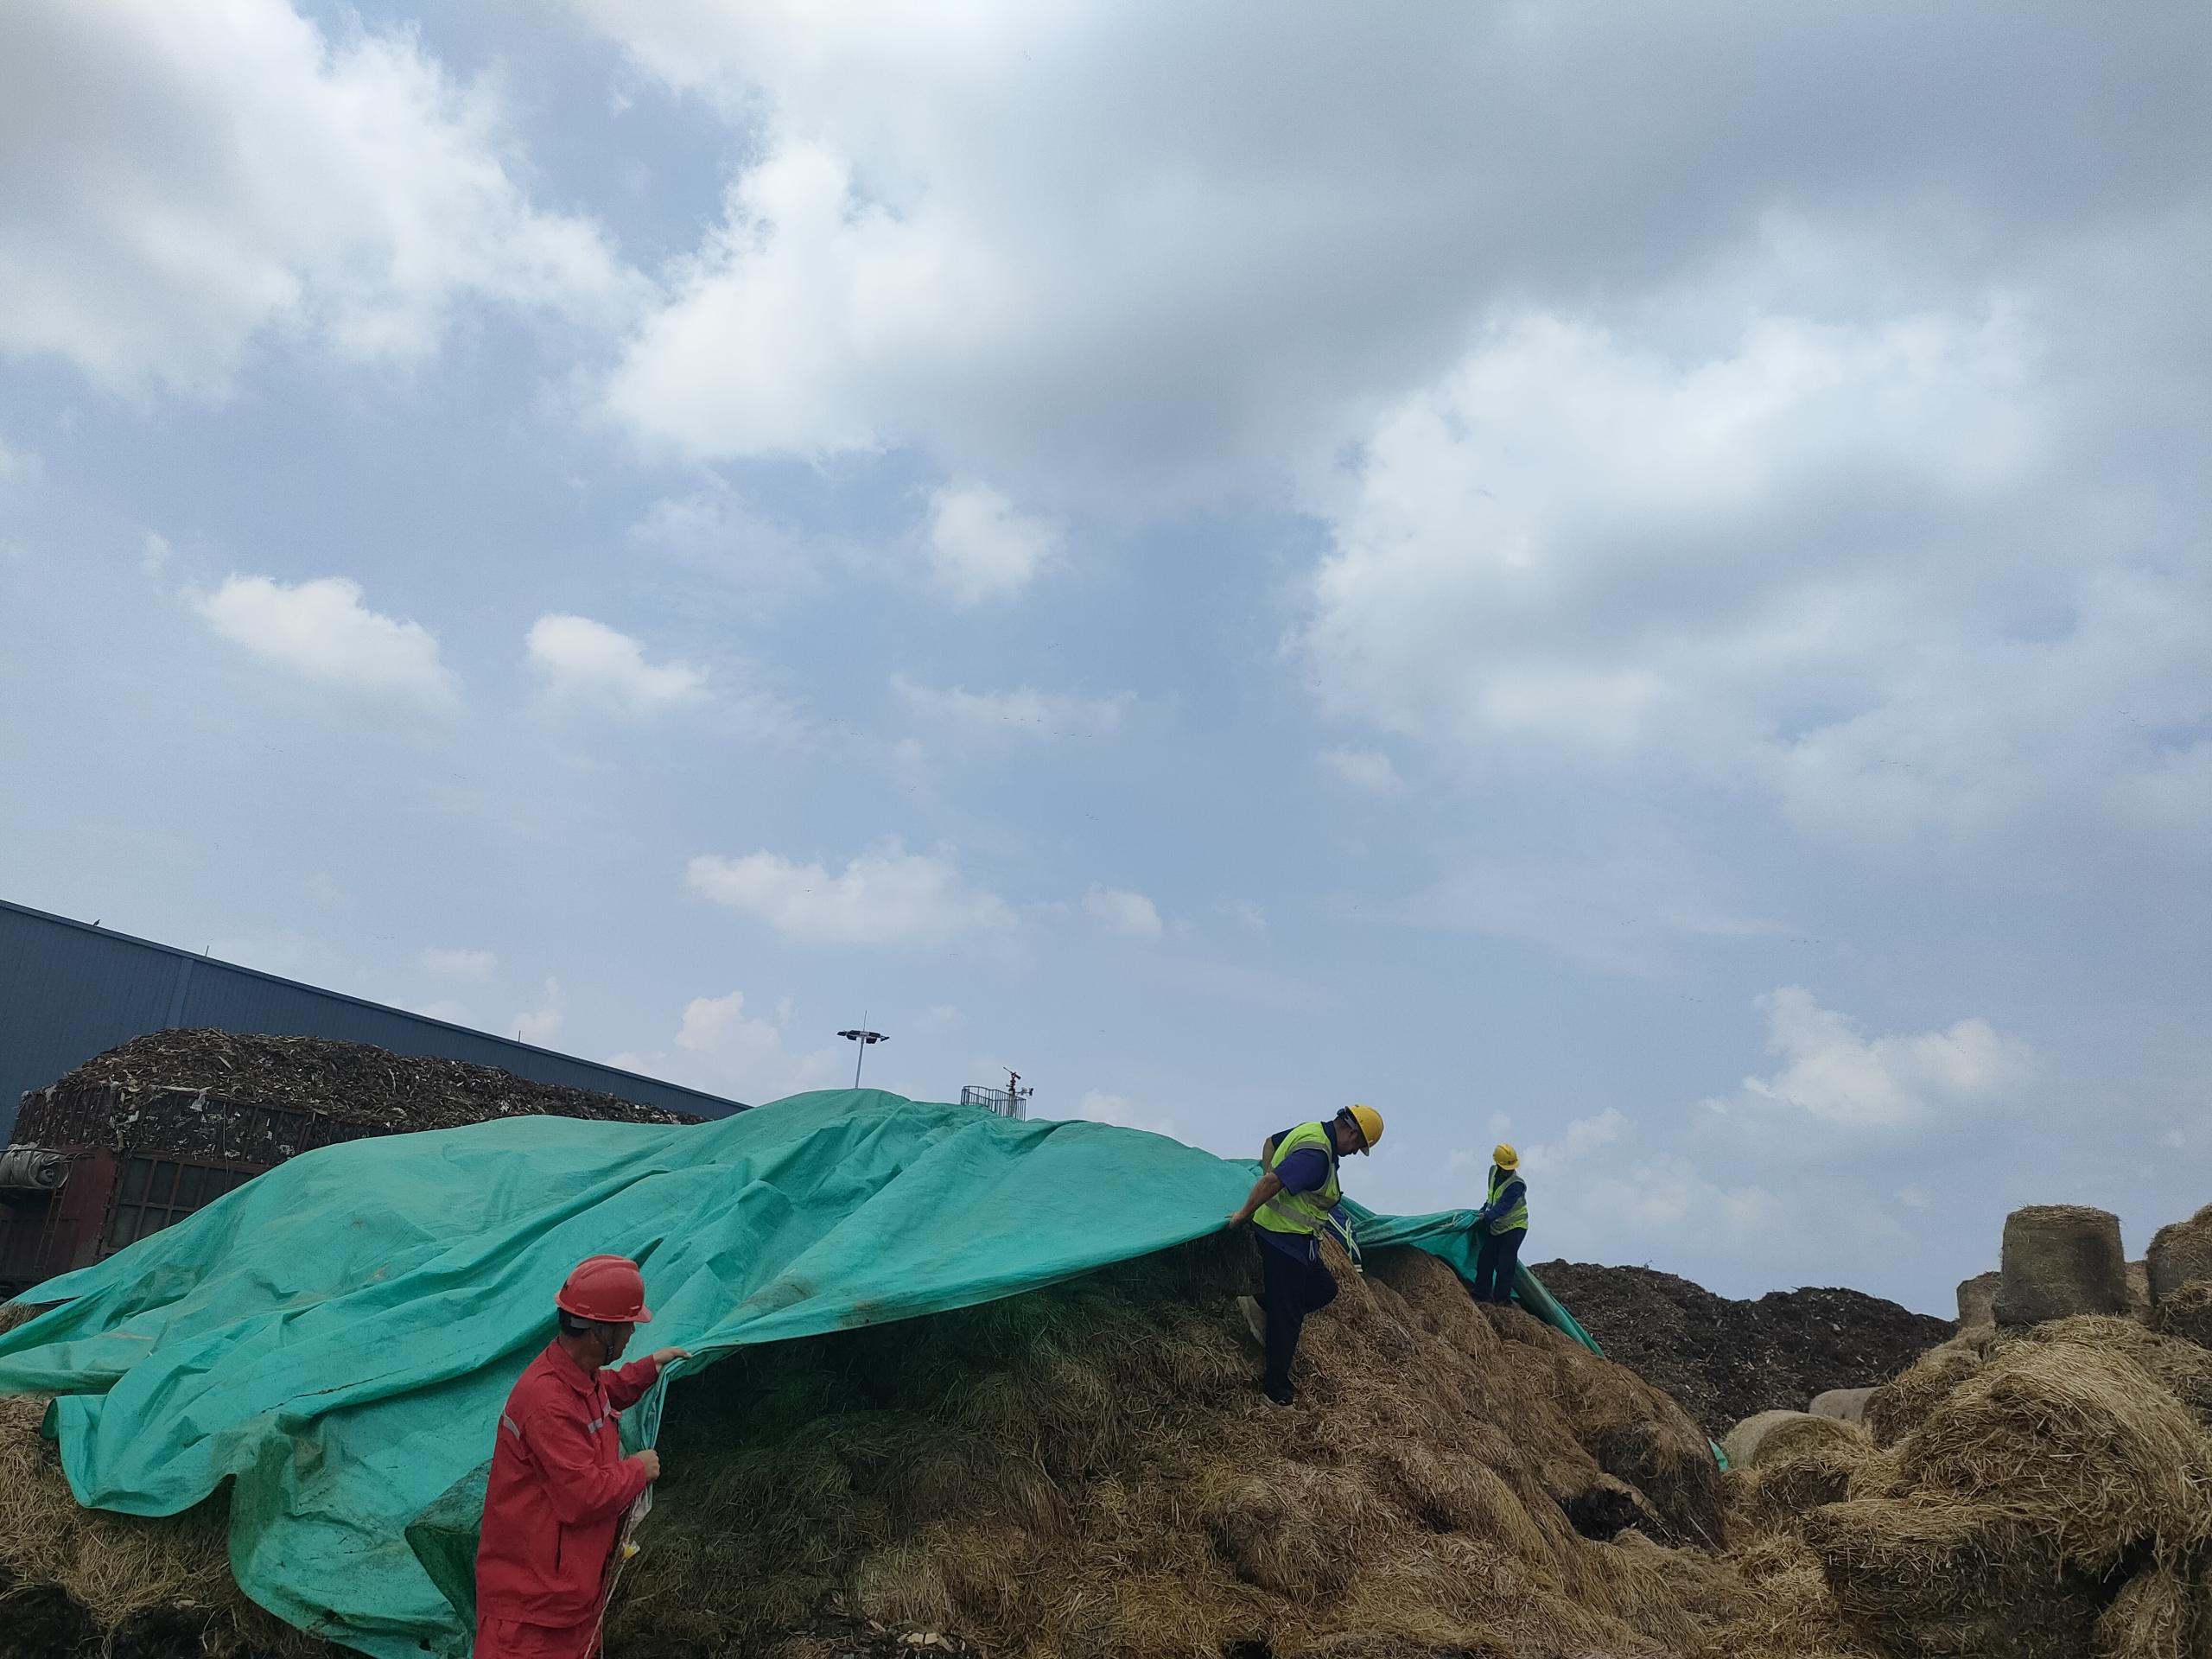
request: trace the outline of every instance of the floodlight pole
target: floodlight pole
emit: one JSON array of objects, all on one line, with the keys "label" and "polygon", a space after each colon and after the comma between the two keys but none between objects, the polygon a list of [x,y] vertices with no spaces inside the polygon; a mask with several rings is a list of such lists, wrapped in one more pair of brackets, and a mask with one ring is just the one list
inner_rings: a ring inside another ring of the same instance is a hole
[{"label": "floodlight pole", "polygon": [[867,1047],[873,1044],[888,1040],[887,1034],[868,1028],[866,1010],[859,1027],[842,1031],[837,1033],[842,1038],[856,1043],[856,1060],[854,1088],[857,1090],[861,1085],[861,1067]]}]

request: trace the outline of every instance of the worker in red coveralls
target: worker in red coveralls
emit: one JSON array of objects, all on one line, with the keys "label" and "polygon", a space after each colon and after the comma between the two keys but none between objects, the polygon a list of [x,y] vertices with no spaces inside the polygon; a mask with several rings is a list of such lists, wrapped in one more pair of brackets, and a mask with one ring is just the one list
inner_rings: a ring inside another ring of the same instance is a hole
[{"label": "worker in red coveralls", "polygon": [[608,1369],[625,1351],[636,1325],[650,1320],[640,1269],[630,1258],[602,1255],[588,1258],[571,1273],[556,1299],[559,1332],[515,1384],[499,1421],[478,1552],[476,1659],[590,1659],[598,1651],[607,1569],[625,1513],[660,1472],[658,1454],[649,1448],[625,1459],[620,1446],[618,1415],[651,1388],[665,1363],[689,1354],[669,1347],[620,1370]]}]

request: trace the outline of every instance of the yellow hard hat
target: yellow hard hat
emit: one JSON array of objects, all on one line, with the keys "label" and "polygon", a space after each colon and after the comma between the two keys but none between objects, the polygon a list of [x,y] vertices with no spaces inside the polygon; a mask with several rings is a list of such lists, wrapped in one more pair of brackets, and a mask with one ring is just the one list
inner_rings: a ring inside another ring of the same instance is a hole
[{"label": "yellow hard hat", "polygon": [[1500,1168],[1512,1170],[1517,1167],[1519,1154],[1510,1144],[1501,1143],[1494,1148],[1493,1161]]},{"label": "yellow hard hat", "polygon": [[1373,1108],[1363,1103],[1355,1103],[1347,1109],[1359,1128],[1363,1144],[1360,1149],[1364,1154],[1382,1137],[1384,1125],[1381,1114]]}]

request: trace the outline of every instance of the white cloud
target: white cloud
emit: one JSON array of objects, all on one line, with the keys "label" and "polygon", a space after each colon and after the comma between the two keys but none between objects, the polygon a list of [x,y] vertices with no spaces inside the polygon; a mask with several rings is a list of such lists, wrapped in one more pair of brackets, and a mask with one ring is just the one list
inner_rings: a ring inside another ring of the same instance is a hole
[{"label": "white cloud", "polygon": [[781,999],[772,1019],[748,1014],[743,992],[733,991],[719,997],[696,997],[683,1007],[672,1052],[626,1052],[613,1056],[608,1063],[649,1075],[658,1076],[756,1104],[839,1083],[843,1056],[833,1045],[795,1053],[785,1041],[792,1016],[790,998]]},{"label": "white cloud", "polygon": [[928,1032],[941,1030],[964,1023],[965,1016],[956,1005],[940,1004],[929,1007],[915,1023],[919,1030]]},{"label": "white cloud", "polygon": [[2186,889],[2205,852],[2191,829],[2212,807],[2211,593],[2181,572],[2153,483],[2078,478],[2063,461],[2101,389],[2060,378],[2048,310],[1979,296],[1955,308],[1844,324],[1768,310],[1726,333],[1694,329],[1660,303],[1640,336],[1540,312],[1501,315],[1451,371],[1378,413],[1348,465],[1313,480],[1307,499],[1332,533],[1300,643],[1324,709],[1427,744],[1477,774],[1517,766],[1612,778],[1631,772],[1765,798],[1802,836],[1862,852],[2026,857],[2070,872],[2084,841],[2121,842],[2163,887]]},{"label": "white cloud", "polygon": [[1003,494],[985,486],[969,483],[943,486],[931,496],[928,536],[935,578],[958,604],[969,607],[987,599],[1005,597],[1025,589],[1060,547],[1060,531],[1049,522],[1020,513]]},{"label": "white cloud", "polygon": [[1178,1125],[1173,1116],[1137,1105],[1124,1096],[1090,1090],[1081,1097],[1074,1115],[1076,1118],[1175,1137]]},{"label": "white cloud", "polygon": [[149,530],[143,535],[141,555],[142,571],[149,579],[157,579],[165,570],[172,551],[170,544],[165,537]]},{"label": "white cloud", "polygon": [[906,853],[899,839],[890,837],[850,860],[842,871],[834,874],[820,863],[803,864],[766,850],[738,857],[702,855],[691,859],[686,878],[693,892],[766,923],[786,938],[811,943],[921,946],[938,944],[969,932],[1005,931],[1015,923],[1013,910],[997,895],[967,884],[950,857]]},{"label": "white cloud", "polygon": [[403,1004],[424,1017],[461,1026],[474,1028],[477,1023],[469,1007],[455,999],[442,998],[425,1002]]},{"label": "white cloud", "polygon": [[1771,1076],[1745,1077],[1736,1096],[1706,1102],[1707,1110],[1733,1117],[1783,1115],[1784,1120],[1812,1121],[1849,1133],[1890,1136],[1924,1130],[1948,1115],[1997,1104],[2036,1076],[2039,1062],[2029,1044],[1999,1033],[1983,1019],[1964,1019],[1941,1031],[1867,1039],[1846,1015],[1821,1007],[1808,990],[1791,985],[1756,999],[1769,1024],[1768,1049],[1784,1062]]},{"label": "white cloud", "polygon": [[1770,556],[1777,519],[1796,504],[1833,502],[1859,478],[1879,474],[1890,495],[1932,513],[1976,503],[2026,477],[2040,447],[2035,405],[2020,399],[2025,346],[2008,320],[1926,316],[1848,327],[1777,315],[1753,320],[1726,348],[1685,359],[1560,316],[1529,314],[1499,321],[1445,377],[1380,415],[1351,470],[1314,485],[1313,503],[1332,526],[1336,549],[1317,574],[1306,645],[1332,709],[1415,735],[1464,740],[1522,734],[1605,753],[1656,741],[1698,755],[1718,740],[1761,735],[1758,710],[1865,665],[1902,594],[1895,572],[1858,540],[1857,526],[1801,522],[1791,560]]},{"label": "white cloud", "polygon": [[1084,909],[1109,932],[1133,939],[1156,940],[1163,935],[1163,921],[1154,902],[1147,896],[1134,891],[1093,887],[1084,900]]},{"label": "white cloud", "polygon": [[479,982],[488,980],[498,969],[497,954],[488,950],[458,948],[428,947],[420,952],[417,960],[422,971],[434,977],[465,982]]},{"label": "white cloud", "polygon": [[[1510,8],[1440,8],[1382,17],[1348,10],[1275,42],[1268,74],[1252,74],[1249,32],[1230,15],[1147,4],[1068,9],[980,0],[957,21],[892,6],[710,7],[680,0],[582,0],[582,8],[649,74],[708,102],[746,137],[721,217],[630,346],[609,401],[640,429],[696,455],[807,455],[918,443],[955,471],[1090,476],[1116,493],[1186,479],[1209,486],[1333,437],[1345,412],[1404,391],[1504,293],[1621,296],[1696,272],[1725,285],[1723,253],[1789,213],[1866,241],[1844,270],[1799,264],[1828,312],[1936,257],[2038,274],[2048,245],[2170,211],[2195,188],[2194,91],[2166,67],[2202,48],[2202,29],[2110,31],[2082,12],[1990,52],[1975,15],[1892,6],[1846,15],[1738,5],[1682,15],[1573,15],[1533,29]],[[1964,107],[1898,67],[1976,54],[1999,96]],[[1568,84],[1617,119],[1563,133],[1555,89]],[[1772,110],[1800,113],[1777,143]]]},{"label": "white cloud", "polygon": [[640,641],[596,621],[579,616],[546,613],[534,622],[525,639],[528,660],[554,696],[592,702],[631,715],[642,715],[702,701],[707,694],[706,672],[684,662],[648,663]]},{"label": "white cloud", "polygon": [[433,713],[448,711],[459,702],[459,682],[442,663],[437,639],[419,624],[395,620],[365,607],[361,586],[348,578],[324,577],[288,586],[264,576],[232,576],[214,593],[193,595],[190,605],[217,633],[255,655],[302,678],[383,702],[401,704]]},{"label": "white cloud", "polygon": [[644,295],[591,221],[535,209],[511,168],[512,143],[492,84],[458,85],[408,32],[372,33],[351,24],[329,38],[279,0],[240,0],[213,10],[143,0],[95,5],[31,0],[0,11],[0,225],[10,254],[0,265],[0,353],[60,356],[105,386],[221,394],[261,335],[309,338],[350,359],[416,362],[433,350],[455,302],[476,297],[610,324]]},{"label": "white cloud", "polygon": [[545,981],[540,1007],[517,1014],[510,1023],[519,1041],[538,1046],[550,1046],[564,1024],[566,997],[558,980],[550,977]]},{"label": "white cloud", "polygon": [[893,675],[891,683],[895,693],[918,716],[991,732],[1040,736],[1097,736],[1115,734],[1135,700],[1133,693],[1090,699],[1040,692],[1027,688],[996,693],[970,692],[961,687],[940,688],[917,683],[903,675]]},{"label": "white cloud", "polygon": [[1242,900],[1230,903],[1227,907],[1230,915],[1242,926],[1251,931],[1265,932],[1268,926],[1268,918],[1264,908],[1254,901]]},{"label": "white cloud", "polygon": [[1389,754],[1381,752],[1334,747],[1319,753],[1319,761],[1342,782],[1356,789],[1376,794],[1389,794],[1402,789],[1404,784]]},{"label": "white cloud", "polygon": [[0,442],[0,484],[10,484],[35,481],[41,474],[42,466],[40,457],[35,454],[10,448],[7,444]]}]

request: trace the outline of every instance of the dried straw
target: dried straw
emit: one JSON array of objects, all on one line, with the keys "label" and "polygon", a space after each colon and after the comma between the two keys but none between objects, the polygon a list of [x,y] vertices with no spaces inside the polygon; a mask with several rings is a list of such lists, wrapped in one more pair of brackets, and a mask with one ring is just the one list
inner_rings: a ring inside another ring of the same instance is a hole
[{"label": "dried straw", "polygon": [[1995,1352],[1901,1446],[1901,1478],[1914,1494],[1999,1506],[2018,1529],[2046,1544],[2053,1559],[2101,1576],[2146,1548],[2168,1562],[2212,1541],[2212,1445],[2185,1411],[2142,1367],[2123,1355],[2070,1342],[2020,1343]]},{"label": "dried straw", "polygon": [[2154,1564],[2129,1578],[2095,1627],[2092,1659],[2200,1659],[2212,1649],[2212,1558],[2202,1557],[2175,1566]]},{"label": "dried straw", "polygon": [[1867,1402],[1865,1424],[1878,1447],[1892,1447],[1923,1421],[1930,1411],[1979,1367],[1993,1332],[1986,1328],[1965,1332],[1927,1351],[1902,1374],[1877,1388]]}]

